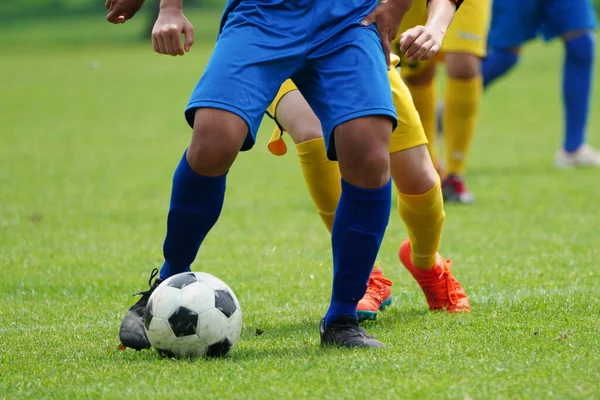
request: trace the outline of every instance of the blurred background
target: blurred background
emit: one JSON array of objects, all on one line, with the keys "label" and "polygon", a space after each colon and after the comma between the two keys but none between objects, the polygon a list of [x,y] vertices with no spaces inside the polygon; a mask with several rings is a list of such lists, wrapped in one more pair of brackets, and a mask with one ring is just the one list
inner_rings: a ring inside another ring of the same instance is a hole
[{"label": "blurred background", "polygon": [[[24,18],[45,16],[93,14],[104,7],[104,2],[97,0],[90,1],[88,0],[4,0],[0,6],[0,15],[3,20],[11,20],[15,18]],[[192,7],[206,9],[219,9],[223,7],[227,0],[184,0],[185,7]],[[147,10],[158,6],[160,0],[147,0],[145,5]],[[600,0],[594,0],[597,10],[600,10]]]},{"label": "blurred background", "polygon": [[[253,398],[250,394],[273,393],[273,397],[322,398],[330,387],[351,398],[373,384],[368,378],[376,374],[378,384],[397,393],[390,398],[423,398],[432,387],[446,397],[479,398],[562,398],[598,398],[598,357],[600,257],[600,170],[557,171],[551,165],[562,140],[562,107],[560,91],[564,48],[560,41],[528,43],[519,67],[485,96],[469,162],[468,180],[478,202],[467,207],[447,207],[442,253],[453,258],[453,270],[466,287],[475,310],[472,318],[456,319],[425,312],[422,294],[397,259],[398,244],[407,234],[394,210],[379,259],[394,283],[394,305],[371,332],[396,347],[385,356],[344,359],[345,368],[317,350],[316,324],[328,301],[331,278],[330,241],[308,195],[294,149],[287,136],[288,155],[274,158],[265,147],[274,123],[266,117],[253,150],[240,155],[228,176],[227,201],[219,222],[208,237],[193,268],[223,277],[234,289],[244,309],[246,329],[233,363],[213,364],[166,363],[149,354],[116,351],[118,326],[134,292],[144,288],[150,269],[160,265],[172,175],[191,134],[182,111],[213,50],[224,0],[184,0],[186,14],[195,28],[195,45],[183,58],[155,54],[149,37],[159,1],[149,0],[135,18],[120,26],[107,23],[103,0],[0,0],[0,275],[3,279],[0,300],[0,335],[6,346],[0,346],[0,396],[38,398],[181,398],[180,393],[202,398]],[[600,149],[600,79],[596,79],[589,125],[590,144]],[[187,380],[194,385],[167,384]],[[255,327],[267,332],[259,337]]]},{"label": "blurred background", "polygon": [[[0,23],[7,25],[29,19],[56,17],[73,17],[91,15],[96,14],[104,9],[104,1],[99,0],[4,0],[0,4]],[[200,10],[213,11],[220,11],[228,0],[184,0],[184,4],[187,9],[192,8]],[[160,0],[146,0],[144,8],[141,12],[144,16],[146,20],[146,29],[142,31],[142,34],[147,33],[151,28]],[[600,0],[593,0],[598,11],[600,11]]]}]

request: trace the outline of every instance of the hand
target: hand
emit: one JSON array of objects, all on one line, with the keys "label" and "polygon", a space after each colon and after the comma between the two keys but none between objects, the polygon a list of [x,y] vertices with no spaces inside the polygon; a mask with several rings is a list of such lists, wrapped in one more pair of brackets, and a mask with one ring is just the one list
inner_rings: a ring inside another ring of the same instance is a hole
[{"label": "hand", "polygon": [[399,43],[400,49],[405,55],[408,60],[412,62],[420,60],[424,61],[429,59],[439,52],[445,33],[438,29],[426,26],[416,26],[401,34]]},{"label": "hand", "polygon": [[[189,52],[194,42],[194,28],[185,16],[180,8],[172,7],[167,8],[161,8],[159,15],[154,25],[152,32],[152,37],[153,47],[155,51],[161,54],[165,54],[174,56],[179,55],[184,55],[184,51]],[[181,34],[184,34],[185,38],[184,46],[182,48]]]},{"label": "hand", "polygon": [[396,37],[400,23],[402,19],[412,4],[412,0],[382,0],[380,4],[360,23],[365,26],[375,23],[380,36],[387,63],[389,70],[391,63],[390,59],[391,47],[391,43]]},{"label": "hand", "polygon": [[109,12],[106,18],[110,22],[114,24],[121,24],[132,18],[141,8],[145,0],[106,0],[105,5]]}]

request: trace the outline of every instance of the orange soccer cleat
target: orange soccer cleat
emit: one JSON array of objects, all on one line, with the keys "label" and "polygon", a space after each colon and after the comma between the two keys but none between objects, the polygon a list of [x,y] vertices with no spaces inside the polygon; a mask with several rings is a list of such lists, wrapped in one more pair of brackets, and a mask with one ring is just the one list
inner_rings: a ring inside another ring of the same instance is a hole
[{"label": "orange soccer cleat", "polygon": [[379,310],[383,310],[392,303],[392,299],[391,290],[392,282],[384,277],[381,269],[377,268],[378,269],[373,269],[368,282],[367,290],[363,298],[359,302],[357,306],[357,315],[359,321],[370,320],[376,320]]},{"label": "orange soccer cleat", "polygon": [[402,263],[406,267],[422,288],[429,306],[430,310],[445,310],[452,313],[465,311],[470,313],[470,307],[468,299],[461,285],[452,275],[450,271],[451,261],[443,259],[438,252],[436,264],[433,269],[421,269],[414,266],[412,262],[410,241],[407,238],[402,244],[399,251],[399,256]]}]

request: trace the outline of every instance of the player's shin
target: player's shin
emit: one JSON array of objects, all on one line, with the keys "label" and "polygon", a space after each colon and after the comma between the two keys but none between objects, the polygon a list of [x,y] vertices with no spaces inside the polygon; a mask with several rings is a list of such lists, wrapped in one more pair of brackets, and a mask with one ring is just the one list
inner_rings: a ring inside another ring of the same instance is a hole
[{"label": "player's shin", "polygon": [[412,250],[412,262],[418,268],[432,268],[436,262],[436,256],[441,238],[443,223],[445,217],[439,175],[433,170],[423,146],[419,146],[410,149],[390,154],[392,175],[398,192],[398,211],[407,228]]},{"label": "player's shin", "polygon": [[318,138],[305,141],[297,144],[296,148],[303,174],[311,197],[315,205],[320,216],[328,230],[332,231],[333,223],[336,209],[340,198],[341,190],[341,177],[338,164],[328,159],[323,138]]},{"label": "player's shin", "polygon": [[565,61],[563,75],[563,99],[565,111],[565,136],[563,148],[567,152],[576,152],[585,142],[586,125],[587,125],[592,84],[593,68],[595,44],[593,35],[588,32],[565,41]]},{"label": "player's shin", "polygon": [[184,154],[177,167],[174,174],[169,213],[167,221],[167,233],[163,248],[165,260],[160,272],[160,278],[165,279],[172,275],[190,270],[190,265],[194,260],[202,242],[219,217],[223,204],[226,185],[226,174],[215,177],[200,176],[193,171],[189,165]]},{"label": "player's shin", "polygon": [[481,100],[482,84],[482,80],[480,76],[468,79],[461,79],[449,78],[447,82],[443,120],[446,157],[447,164],[445,167],[447,175],[464,175],[466,161],[470,149],[472,138],[475,132],[478,112]]},{"label": "player's shin", "polygon": [[357,318],[356,309],[358,303],[365,293],[368,280],[386,229],[390,214],[391,200],[391,182],[378,189],[365,189],[357,187],[342,180],[342,191],[333,226],[332,239],[332,247],[334,266],[334,275],[331,302],[325,318],[325,326],[341,317]]}]

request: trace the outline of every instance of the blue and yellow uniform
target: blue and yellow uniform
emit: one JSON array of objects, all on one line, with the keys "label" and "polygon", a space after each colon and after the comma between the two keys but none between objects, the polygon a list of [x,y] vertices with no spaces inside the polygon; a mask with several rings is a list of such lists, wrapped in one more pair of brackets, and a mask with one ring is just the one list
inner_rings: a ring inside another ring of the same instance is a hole
[{"label": "blue and yellow uniform", "polygon": [[387,68],[378,33],[374,25],[366,27],[359,24],[377,5],[377,0],[347,0],[334,2],[318,0],[230,0],[222,18],[220,33],[212,56],[202,77],[192,94],[185,114],[189,124],[193,127],[195,110],[204,107],[224,109],[240,116],[249,126],[249,134],[241,150],[247,150],[253,146],[256,134],[265,111],[286,79],[292,78],[322,123],[330,158],[336,159],[334,146],[329,146],[333,130],[338,125],[355,118],[372,115],[384,115],[396,120],[387,74]]},{"label": "blue and yellow uniform", "polygon": [[[441,54],[445,52],[456,52],[472,54],[479,57],[484,57],[486,53],[486,46],[490,20],[491,6],[491,0],[472,0],[464,3],[460,9],[456,14],[447,32],[442,45]],[[409,29],[418,25],[425,25],[427,21],[428,13],[425,2],[414,2],[412,6],[403,19],[398,33],[401,33]],[[403,59],[402,62],[402,76],[408,76],[418,74],[431,62],[435,62],[435,58],[424,62],[409,62]],[[399,41],[395,40],[395,51],[399,53],[397,46]]]},{"label": "blue and yellow uniform", "polygon": [[[410,92],[396,70],[392,69],[388,73],[398,124],[392,135],[390,146],[390,153],[404,150],[428,143]],[[479,41],[461,39],[461,35],[457,34],[451,47],[457,47],[461,49],[472,48],[474,52],[483,54],[485,50],[485,35],[487,31],[487,22],[486,18],[473,19],[471,13],[486,9],[483,5],[475,5],[475,10],[471,10],[472,6],[468,5],[466,20],[471,21],[472,31],[476,33],[481,32]],[[399,30],[399,34],[404,31],[417,25],[424,24],[427,18],[427,1],[414,2],[404,19],[402,25]],[[277,106],[280,100],[285,94],[298,89],[293,80],[289,79],[282,84],[275,98],[267,110],[267,115],[276,121],[275,115]],[[283,155],[288,151],[282,136],[283,131],[280,127],[274,130],[268,145],[269,150],[276,155]],[[399,62],[398,56],[392,55],[392,64],[396,66]],[[457,10],[462,4],[464,0],[456,0]],[[460,13],[464,12],[465,6],[463,6]]]},{"label": "blue and yellow uniform", "polygon": [[[444,169],[444,186],[447,200],[456,199],[466,202],[470,198],[463,183],[458,182],[465,173],[471,140],[475,132],[479,107],[481,100],[481,77],[476,66],[486,54],[486,47],[490,21],[492,0],[471,0],[465,2],[456,14],[445,35],[439,54],[425,61],[410,61],[401,55],[401,74],[408,86],[429,142],[428,147],[432,159],[438,170]],[[445,157],[440,157],[437,142],[438,125],[436,108],[438,93],[435,71],[437,63],[442,61],[447,56],[454,61],[448,70],[448,76],[443,94],[445,109],[440,118],[444,131],[444,146]],[[415,2],[402,21],[400,29],[403,32],[417,25],[426,25],[428,17],[428,10],[422,2]],[[397,40],[392,48],[399,53]]]},{"label": "blue and yellow uniform", "polygon": [[[388,71],[388,76],[391,88],[392,96],[398,123],[397,127],[393,132],[390,142],[390,154],[428,143],[416,109],[413,103],[411,95],[406,85],[401,79],[397,70],[393,68]],[[281,98],[286,94],[298,89],[292,80],[287,80],[280,88],[274,100],[267,110],[267,115],[275,120],[276,108]],[[268,147],[271,152],[276,155],[282,155],[286,153],[287,149],[282,136],[283,130],[279,127],[274,130],[269,142]],[[397,65],[399,61],[398,56],[391,55],[392,65]]]}]

